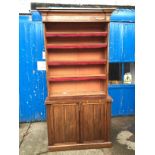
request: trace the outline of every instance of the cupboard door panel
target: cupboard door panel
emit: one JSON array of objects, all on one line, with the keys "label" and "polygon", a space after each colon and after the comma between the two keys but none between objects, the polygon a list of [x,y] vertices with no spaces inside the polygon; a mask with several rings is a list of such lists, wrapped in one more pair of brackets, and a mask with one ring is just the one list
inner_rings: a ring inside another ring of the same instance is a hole
[{"label": "cupboard door panel", "polygon": [[104,137],[105,129],[104,131],[105,125],[105,112],[104,103],[94,102],[91,102],[87,103],[82,103],[81,108],[80,118],[81,124],[81,136],[82,142],[97,141],[104,141]]},{"label": "cupboard door panel", "polygon": [[78,115],[79,110],[78,106],[75,102],[75,104],[52,104],[50,108],[50,115],[48,118],[48,127],[50,123],[51,124],[53,124],[49,126],[53,126],[49,129],[53,135],[53,144],[60,143],[77,143],[79,140],[79,113]]}]

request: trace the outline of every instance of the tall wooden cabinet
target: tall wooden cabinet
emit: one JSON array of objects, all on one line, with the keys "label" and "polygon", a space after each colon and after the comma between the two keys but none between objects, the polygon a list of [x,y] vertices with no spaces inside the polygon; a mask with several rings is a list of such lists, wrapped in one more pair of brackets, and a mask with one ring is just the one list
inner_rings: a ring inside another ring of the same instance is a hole
[{"label": "tall wooden cabinet", "polygon": [[48,85],[48,96],[45,102],[47,110],[48,141],[48,146],[49,150],[54,151],[59,150],[78,149],[110,147],[111,143],[109,137],[110,130],[111,104],[111,100],[108,96],[107,87],[108,89],[108,45],[109,23],[110,16],[112,9],[96,10],[49,10],[45,8],[39,8],[42,14],[44,26],[44,31],[46,51],[47,87]]}]

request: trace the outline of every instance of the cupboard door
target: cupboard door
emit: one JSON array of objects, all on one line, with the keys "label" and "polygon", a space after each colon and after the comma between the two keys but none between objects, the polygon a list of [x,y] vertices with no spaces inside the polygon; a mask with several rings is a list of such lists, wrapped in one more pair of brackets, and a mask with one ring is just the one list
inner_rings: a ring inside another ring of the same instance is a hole
[{"label": "cupboard door", "polygon": [[48,126],[49,140],[49,144],[52,145],[60,143],[78,143],[79,139],[79,109],[78,104],[74,104],[70,103],[72,104],[52,104],[47,106],[49,106],[47,110],[48,116]]},{"label": "cupboard door", "polygon": [[82,103],[81,106],[80,116],[81,126],[81,142],[85,143],[86,142],[94,142],[99,141],[103,142],[104,141],[105,129],[105,111],[104,102],[102,101],[90,101],[87,103]]}]

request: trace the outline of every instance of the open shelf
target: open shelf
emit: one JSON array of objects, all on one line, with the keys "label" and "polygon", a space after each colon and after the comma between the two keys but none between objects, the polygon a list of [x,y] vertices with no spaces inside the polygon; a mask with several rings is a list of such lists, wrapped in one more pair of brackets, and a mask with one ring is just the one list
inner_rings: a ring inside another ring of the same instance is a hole
[{"label": "open shelf", "polygon": [[84,37],[93,36],[91,37],[96,36],[107,36],[108,32],[104,31],[106,32],[46,32],[46,37]]},{"label": "open shelf", "polygon": [[77,49],[86,48],[103,48],[107,47],[107,43],[91,43],[93,44],[88,43],[86,44],[47,44],[46,48],[47,46],[47,49],[70,49],[79,48]]},{"label": "open shelf", "polygon": [[50,82],[54,82],[69,81],[82,81],[95,80],[99,80],[97,79],[101,80],[106,79],[106,78],[105,74],[102,74],[98,75],[84,75],[78,76],[80,75],[76,76],[63,76],[59,77],[61,76],[57,76],[49,77],[48,80]]},{"label": "open shelf", "polygon": [[92,75],[89,74],[87,75],[77,75],[79,76],[73,75],[67,75],[55,76],[51,76],[48,78],[59,78],[64,77],[62,78],[71,77],[105,77],[105,74],[92,74],[94,75],[90,74]]},{"label": "open shelf", "polygon": [[108,24],[106,23],[89,22],[73,23],[66,22],[60,23],[54,22],[52,23],[46,23],[45,36],[46,41],[47,59],[46,58],[47,64],[47,76],[49,96],[54,98],[57,97],[69,97],[97,95],[102,95],[102,96],[106,95],[107,83],[107,53],[108,47],[107,49],[108,43]]},{"label": "open shelf", "polygon": [[99,91],[100,92],[95,91],[97,92],[82,92],[71,94],[63,94],[59,93],[50,95],[49,99],[60,97],[82,97],[85,96],[83,97],[92,96],[98,95],[99,97],[99,95],[104,96],[106,95],[105,92]]},{"label": "open shelf", "polygon": [[73,37],[69,36],[71,37],[47,37],[46,40],[47,44],[62,45],[76,45],[74,44],[79,45],[85,45],[89,44],[87,45],[94,44],[92,45],[97,44],[102,44],[107,42],[107,37],[101,36],[95,36],[91,37],[93,36],[78,37]]},{"label": "open shelf", "polygon": [[105,65],[62,65],[60,66],[48,66],[48,71],[47,76],[50,77],[78,77],[85,76],[94,75],[94,76],[106,74],[106,70],[107,66]]},{"label": "open shelf", "polygon": [[47,62],[56,62],[54,61],[63,62],[73,62],[71,61],[75,62],[77,61],[80,62],[78,61],[85,62],[95,62],[95,61],[97,62],[107,60],[107,54],[106,50],[108,49],[105,48],[99,48],[95,49],[48,49],[47,56]]},{"label": "open shelf", "polygon": [[106,64],[106,60],[101,60],[103,61],[56,61],[48,62],[46,63],[50,66],[55,66],[70,65],[95,65]]}]

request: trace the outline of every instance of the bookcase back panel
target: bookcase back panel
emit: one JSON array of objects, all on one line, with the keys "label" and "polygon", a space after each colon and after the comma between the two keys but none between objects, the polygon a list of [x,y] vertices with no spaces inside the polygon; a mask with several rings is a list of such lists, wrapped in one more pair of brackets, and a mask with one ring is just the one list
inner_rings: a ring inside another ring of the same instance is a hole
[{"label": "bookcase back panel", "polygon": [[51,49],[48,54],[48,61],[96,61],[101,60],[101,61],[106,59],[106,54],[105,50],[107,49]]},{"label": "bookcase back panel", "polygon": [[101,61],[106,59],[106,53],[103,53],[103,51],[97,50],[95,52],[92,50],[93,51],[89,50],[84,50],[86,51],[78,50],[80,51],[76,50],[72,51],[71,50],[67,52],[67,49],[65,53],[65,51],[60,52],[62,51],[58,52],[60,51],[56,52],[57,51],[53,52],[50,52],[48,55],[48,61]]},{"label": "bookcase back panel", "polygon": [[50,90],[49,92],[50,96],[58,95],[62,96],[60,95],[72,95],[87,94],[103,92],[105,92],[105,84],[107,84],[103,81],[99,80],[95,80],[91,81],[76,81],[60,82],[50,82]]},{"label": "bookcase back panel", "polygon": [[73,76],[88,75],[93,75],[91,76],[96,75],[105,74],[106,72],[106,66],[102,65],[89,65],[85,66],[57,66],[49,67],[48,71],[48,75],[49,77],[54,76]]}]

